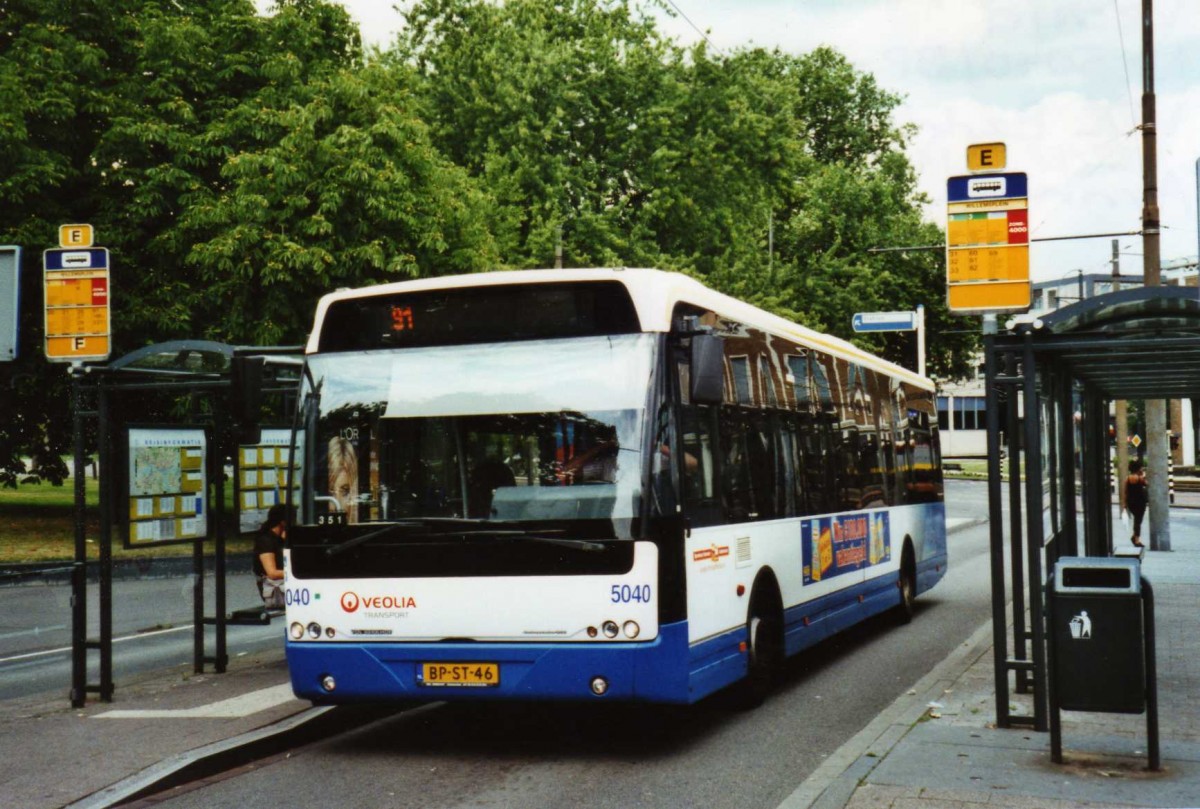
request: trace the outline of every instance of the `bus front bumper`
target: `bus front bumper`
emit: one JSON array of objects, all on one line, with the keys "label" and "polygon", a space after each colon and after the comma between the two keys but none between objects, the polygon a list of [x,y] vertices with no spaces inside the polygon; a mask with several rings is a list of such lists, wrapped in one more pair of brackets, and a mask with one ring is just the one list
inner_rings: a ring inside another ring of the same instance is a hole
[{"label": "bus front bumper", "polygon": [[[688,703],[687,626],[681,623],[662,627],[657,639],[645,642],[533,644],[470,643],[332,643],[287,641],[286,652],[294,691],[298,697],[322,704],[385,701],[435,701],[526,699],[577,700],[598,699]],[[454,667],[473,666],[472,672],[494,665],[495,682],[437,683],[426,682],[426,664]]]}]

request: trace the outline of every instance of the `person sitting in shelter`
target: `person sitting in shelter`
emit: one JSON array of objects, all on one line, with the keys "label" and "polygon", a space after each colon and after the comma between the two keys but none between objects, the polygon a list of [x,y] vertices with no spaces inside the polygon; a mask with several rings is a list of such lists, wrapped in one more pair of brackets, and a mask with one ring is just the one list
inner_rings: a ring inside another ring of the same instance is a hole
[{"label": "person sitting in shelter", "polygon": [[282,609],[285,603],[283,586],[285,577],[283,558],[283,546],[287,530],[287,507],[283,504],[276,504],[269,509],[267,517],[255,538],[253,556],[253,567],[259,592],[267,609]]}]

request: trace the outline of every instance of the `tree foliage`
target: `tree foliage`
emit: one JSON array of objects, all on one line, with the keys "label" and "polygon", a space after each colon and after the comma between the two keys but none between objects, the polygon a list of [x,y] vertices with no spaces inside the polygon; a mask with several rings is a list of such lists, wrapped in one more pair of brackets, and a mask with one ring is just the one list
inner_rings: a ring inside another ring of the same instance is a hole
[{"label": "tree foliage", "polygon": [[[297,343],[304,338],[317,296],[333,287],[415,275],[419,266],[441,272],[474,270],[496,262],[485,215],[486,199],[465,174],[436,152],[406,99],[401,75],[365,65],[358,32],[340,6],[320,0],[287,0],[264,18],[249,0],[123,0],[87,2],[0,0],[0,85],[8,102],[0,112],[0,243],[52,246],[59,223],[90,222],[111,253],[114,357],[146,344],[190,336],[245,343]],[[16,481],[24,454],[52,479],[60,479],[70,426],[65,372],[40,360],[40,249],[26,249],[22,268],[23,352],[4,380],[12,393],[0,398],[0,483]]]},{"label": "tree foliage", "polygon": [[[798,55],[753,48],[718,54],[705,45],[685,49],[659,32],[652,7],[635,0],[415,0],[405,11],[405,28],[392,49],[364,54],[359,33],[341,6],[329,0],[283,0],[264,16],[247,0],[0,0],[0,243],[24,245],[22,358],[0,370],[0,482],[15,482],[21,456],[32,456],[50,478],[59,478],[69,425],[65,373],[41,360],[41,248],[55,244],[58,224],[89,221],[112,256],[115,357],[146,344],[190,336],[240,343],[295,343],[303,340],[317,296],[333,288],[438,274],[552,265],[561,246],[566,266],[611,265],[657,266],[690,273],[731,294],[848,338],[854,311],[926,306],[931,331],[954,331],[945,307],[940,253],[870,253],[871,247],[940,242],[939,229],[922,220],[915,175],[904,150],[910,133],[892,120],[900,100],[829,48]],[[946,334],[930,342],[930,368],[946,375],[964,365],[971,335]],[[856,338],[867,347],[911,365],[913,339],[905,334]]]}]

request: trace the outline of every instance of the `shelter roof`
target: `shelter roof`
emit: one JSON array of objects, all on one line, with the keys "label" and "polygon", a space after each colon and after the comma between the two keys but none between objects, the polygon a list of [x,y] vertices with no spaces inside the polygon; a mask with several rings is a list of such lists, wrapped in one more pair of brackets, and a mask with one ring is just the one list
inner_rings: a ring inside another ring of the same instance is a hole
[{"label": "shelter roof", "polygon": [[1063,364],[1071,375],[1107,399],[1182,398],[1200,397],[1200,291],[1195,287],[1140,287],[1092,297],[1037,318],[1011,326],[1011,334],[998,338],[998,346],[1029,334],[1038,355],[1052,355],[1054,362]]}]

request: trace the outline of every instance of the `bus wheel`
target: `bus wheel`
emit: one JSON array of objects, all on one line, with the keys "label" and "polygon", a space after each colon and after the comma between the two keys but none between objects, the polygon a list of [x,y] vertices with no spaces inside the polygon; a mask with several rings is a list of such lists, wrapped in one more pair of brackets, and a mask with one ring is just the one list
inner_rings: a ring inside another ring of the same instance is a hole
[{"label": "bus wheel", "polygon": [[903,550],[898,583],[900,594],[900,602],[894,611],[899,624],[906,624],[912,621],[915,610],[916,584],[916,575],[914,557],[911,546],[906,543]]},{"label": "bus wheel", "polygon": [[782,616],[779,607],[760,593],[756,593],[747,622],[748,638],[747,643],[748,665],[746,678],[737,685],[737,705],[744,709],[752,709],[762,704],[772,689],[783,659]]}]

